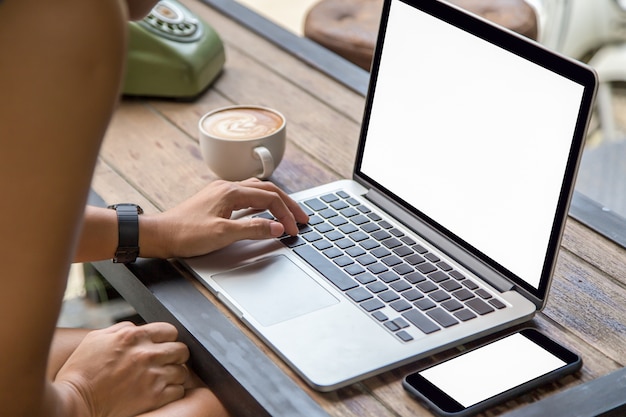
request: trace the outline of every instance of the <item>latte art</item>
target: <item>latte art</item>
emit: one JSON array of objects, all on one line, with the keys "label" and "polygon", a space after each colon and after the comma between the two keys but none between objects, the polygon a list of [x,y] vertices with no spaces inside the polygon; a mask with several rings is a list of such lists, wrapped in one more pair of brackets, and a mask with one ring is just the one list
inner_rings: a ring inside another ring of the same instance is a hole
[{"label": "latte art", "polygon": [[258,108],[238,108],[234,109],[229,109],[215,113],[203,121],[202,126],[206,133],[210,135],[227,139],[235,139],[243,140],[260,138],[271,134],[279,129],[283,124],[283,119],[278,115],[272,112]]}]

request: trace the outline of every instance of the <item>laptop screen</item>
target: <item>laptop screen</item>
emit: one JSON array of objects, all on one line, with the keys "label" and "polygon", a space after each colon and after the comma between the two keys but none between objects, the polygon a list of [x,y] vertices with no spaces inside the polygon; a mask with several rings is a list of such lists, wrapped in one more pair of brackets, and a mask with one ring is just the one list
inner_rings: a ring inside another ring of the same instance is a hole
[{"label": "laptop screen", "polygon": [[[546,274],[546,258],[556,254],[560,221],[554,221],[557,213],[565,215],[571,184],[564,185],[564,178],[572,182],[587,118],[585,113],[579,121],[585,95],[584,85],[508,50],[512,46],[526,43],[513,36],[502,39],[502,33],[480,22],[469,21],[475,35],[400,0],[391,0],[387,24],[382,26],[378,55],[372,72],[375,88],[371,87],[355,173],[392,194],[410,209],[428,218],[431,223],[494,267],[533,290],[537,290]],[[500,36],[497,45],[487,40],[490,32]]]}]

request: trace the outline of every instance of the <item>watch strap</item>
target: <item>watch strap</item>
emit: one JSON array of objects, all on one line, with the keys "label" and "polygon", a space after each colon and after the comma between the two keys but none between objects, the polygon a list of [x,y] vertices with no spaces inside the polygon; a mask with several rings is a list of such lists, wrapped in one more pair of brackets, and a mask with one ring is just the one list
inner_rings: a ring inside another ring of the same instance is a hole
[{"label": "watch strap", "polygon": [[138,205],[129,203],[123,203],[110,206],[108,208],[116,210],[118,223],[118,245],[112,262],[119,263],[131,263],[135,261],[139,254],[139,223],[138,216],[144,212]]}]

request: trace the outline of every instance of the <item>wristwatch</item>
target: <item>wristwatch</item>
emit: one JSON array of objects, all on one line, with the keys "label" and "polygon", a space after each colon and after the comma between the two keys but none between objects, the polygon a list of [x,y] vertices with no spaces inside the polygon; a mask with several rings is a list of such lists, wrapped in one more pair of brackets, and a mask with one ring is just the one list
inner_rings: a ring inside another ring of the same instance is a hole
[{"label": "wristwatch", "polygon": [[139,254],[139,223],[138,216],[143,213],[142,208],[136,204],[126,203],[122,203],[108,206],[108,208],[116,210],[118,222],[118,245],[112,262],[119,263],[131,263],[135,261]]}]

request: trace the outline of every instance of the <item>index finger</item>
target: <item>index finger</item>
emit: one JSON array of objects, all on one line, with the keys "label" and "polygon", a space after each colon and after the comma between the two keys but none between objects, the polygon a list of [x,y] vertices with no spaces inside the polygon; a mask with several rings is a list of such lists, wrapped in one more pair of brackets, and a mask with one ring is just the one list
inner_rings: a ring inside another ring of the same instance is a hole
[{"label": "index finger", "polygon": [[[252,179],[241,182],[241,184],[247,187],[270,192],[254,203],[263,202],[267,203],[263,207],[259,207],[258,204],[251,204],[251,207],[258,209],[268,209],[281,224],[282,222],[286,232],[292,235],[296,235],[298,231],[296,223],[305,224],[309,222],[309,217],[299,204],[292,199],[288,194],[271,182],[256,180],[258,179]],[[276,194],[279,198],[275,198]]]}]

